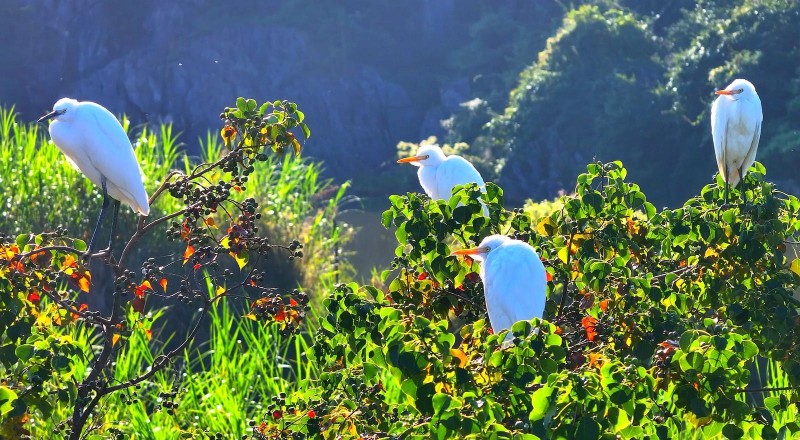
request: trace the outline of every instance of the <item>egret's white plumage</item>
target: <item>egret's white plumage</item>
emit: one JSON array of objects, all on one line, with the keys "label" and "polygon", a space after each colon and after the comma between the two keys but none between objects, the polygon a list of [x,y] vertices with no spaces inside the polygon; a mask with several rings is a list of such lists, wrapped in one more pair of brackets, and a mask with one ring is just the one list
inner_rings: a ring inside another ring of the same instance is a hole
[{"label": "egret's white plumage", "polygon": [[[416,155],[398,160],[398,163],[410,163],[419,167],[418,174],[419,181],[425,192],[431,199],[438,200],[442,199],[448,200],[452,193],[452,189],[457,185],[463,185],[469,183],[477,183],[480,188],[485,191],[485,183],[481,175],[471,163],[462,157],[457,155],[446,156],[439,146],[431,144],[423,144],[418,148]],[[484,205],[484,214],[488,216],[488,210]]]},{"label": "egret's white plumage", "polygon": [[[483,282],[486,305],[492,329],[496,333],[509,328],[515,323],[523,320],[527,321],[535,317],[542,318],[546,301],[546,275],[544,266],[536,250],[527,243],[501,235],[493,235],[485,238],[478,247],[453,252],[457,255],[468,255],[481,263],[480,276]],[[514,338],[509,334],[507,340]]]},{"label": "egret's white plumage", "polygon": [[99,104],[87,101],[81,102],[68,98],[62,98],[56,102],[51,113],[42,118],[42,120],[53,118],[53,122],[49,125],[49,132],[54,143],[64,154],[71,163],[95,184],[101,187],[105,177],[108,195],[128,205],[137,212],[143,215],[148,215],[150,210],[147,195],[142,180],[142,173],[127,135],[119,122],[113,114]]},{"label": "egret's white plumage", "polygon": [[[745,176],[754,162],[760,137],[763,117],[760,99],[752,83],[743,79],[736,79],[724,89],[716,92],[719,96],[712,105],[711,112],[711,126],[716,158],[719,171],[727,185],[736,186],[741,179]],[[726,187],[726,202],[727,200],[727,186]]]},{"label": "egret's white plumage", "polygon": [[115,199],[114,209],[108,246],[99,255],[110,255],[120,202],[123,202],[142,215],[148,215],[150,211],[148,197],[142,181],[142,172],[134,153],[131,143],[119,121],[106,109],[100,105],[92,102],[81,102],[68,98],[62,98],[54,104],[53,111],[39,119],[39,123],[53,118],[49,128],[49,132],[54,143],[64,154],[69,162],[95,184],[101,187],[103,192],[103,205],[84,257],[92,258],[95,239],[109,204],[108,197]]}]

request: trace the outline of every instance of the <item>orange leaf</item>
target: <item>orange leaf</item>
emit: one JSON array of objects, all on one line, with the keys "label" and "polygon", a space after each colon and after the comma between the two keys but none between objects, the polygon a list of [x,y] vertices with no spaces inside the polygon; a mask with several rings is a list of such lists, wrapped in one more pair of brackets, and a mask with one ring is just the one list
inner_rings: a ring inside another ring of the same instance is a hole
[{"label": "orange leaf", "polygon": [[463,350],[459,349],[454,349],[450,348],[450,353],[454,358],[458,359],[458,366],[462,368],[466,365],[467,361],[467,356],[465,352]]},{"label": "orange leaf", "polygon": [[238,186],[232,186],[234,187],[232,188],[238,192],[242,192],[242,191],[241,187],[237,185]]},{"label": "orange leaf", "polygon": [[276,314],[275,312],[274,319],[277,321],[284,321],[286,317],[285,312],[283,308],[281,308]]},{"label": "orange leaf", "polygon": [[[80,312],[82,312],[88,309],[88,305],[85,303],[81,303],[77,310]],[[71,314],[73,319],[77,319],[81,316],[75,313],[73,313]]]},{"label": "orange leaf", "polygon": [[581,320],[582,326],[586,332],[588,340],[593,342],[597,335],[596,329],[597,319],[590,316],[586,316]]},{"label": "orange leaf", "polygon": [[167,280],[166,278],[162,278],[159,282],[159,284],[164,292],[166,293],[167,285]]},{"label": "orange leaf", "polygon": [[120,338],[120,335],[118,334],[113,334],[112,337],[112,346],[116,344]]},{"label": "orange leaf", "polygon": [[189,236],[191,232],[191,231],[188,225],[188,219],[185,219],[182,225],[181,230],[181,237],[185,242]]},{"label": "orange leaf", "polygon": [[589,365],[590,367],[594,367],[601,368],[604,362],[602,356],[602,354],[598,353],[590,353],[588,357],[589,359]]},{"label": "orange leaf", "polygon": [[606,312],[608,307],[608,302],[610,302],[606,299],[602,300],[601,300],[599,304],[600,309],[604,312]]},{"label": "orange leaf", "polygon": [[553,279],[553,277],[551,273],[546,271],[546,280],[547,282],[551,282]]},{"label": "orange leaf", "polygon": [[186,264],[191,256],[195,253],[195,249],[192,245],[188,245],[184,253],[183,258],[183,264]]},{"label": "orange leaf", "polygon": [[204,222],[205,224],[210,227],[216,229],[218,228],[213,218],[211,217],[209,217],[204,220]]},{"label": "orange leaf", "polygon": [[152,340],[152,331],[149,329],[145,329],[144,332],[145,332],[145,336],[148,341]]},{"label": "orange leaf", "polygon": [[76,260],[73,255],[69,254],[70,255],[66,255],[61,266],[62,270],[71,267],[76,267]]}]

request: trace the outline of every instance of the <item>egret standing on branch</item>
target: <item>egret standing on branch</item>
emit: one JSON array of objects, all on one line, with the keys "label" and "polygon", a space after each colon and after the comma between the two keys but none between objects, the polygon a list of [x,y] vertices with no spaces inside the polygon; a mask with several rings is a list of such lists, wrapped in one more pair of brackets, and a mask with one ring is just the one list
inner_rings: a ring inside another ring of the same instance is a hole
[{"label": "egret standing on branch", "polygon": [[[542,318],[546,300],[546,275],[544,266],[536,250],[527,243],[501,235],[491,235],[482,240],[478,247],[456,251],[451,255],[467,255],[481,263],[480,276],[483,282],[486,306],[492,328],[495,333],[508,329],[516,322],[535,318]],[[513,335],[509,334],[505,341],[513,340]]]},{"label": "egret standing on branch", "polygon": [[64,154],[69,162],[95,184],[101,186],[103,193],[103,204],[85,256],[91,257],[96,236],[109,204],[108,196],[115,198],[115,204],[108,247],[100,252],[105,255],[110,254],[120,203],[124,202],[141,215],[147,216],[150,211],[148,197],[142,181],[142,173],[131,144],[122,126],[113,114],[99,104],[87,101],[81,102],[63,97],[54,104],[53,111],[40,118],[38,122],[54,119],[48,129],[54,143]]},{"label": "egret standing on branch", "polygon": [[[431,144],[424,144],[419,146],[416,155],[398,160],[397,163],[409,163],[419,167],[418,176],[420,183],[427,195],[434,200],[448,200],[452,193],[452,189],[457,185],[462,185],[470,183],[476,183],[485,192],[485,182],[477,170],[470,162],[458,155],[446,156],[439,146]],[[488,216],[488,208],[483,204],[484,215]]]},{"label": "egret standing on branch", "polygon": [[745,202],[747,201],[744,189],[744,177],[754,162],[760,137],[763,117],[760,99],[752,83],[743,79],[736,79],[723,90],[719,90],[715,92],[719,96],[714,102],[711,109],[711,120],[712,134],[718,168],[726,184],[725,191],[725,204],[728,203],[729,186],[735,186],[741,179],[742,183],[741,191]]}]

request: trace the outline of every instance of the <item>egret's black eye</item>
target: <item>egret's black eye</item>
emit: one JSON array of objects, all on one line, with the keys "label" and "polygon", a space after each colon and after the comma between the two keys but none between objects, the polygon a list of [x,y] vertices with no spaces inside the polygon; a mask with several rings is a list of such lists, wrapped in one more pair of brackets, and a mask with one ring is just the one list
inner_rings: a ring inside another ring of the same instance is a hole
[{"label": "egret's black eye", "polygon": [[742,89],[738,89],[738,93],[742,93],[744,91],[743,87]]}]

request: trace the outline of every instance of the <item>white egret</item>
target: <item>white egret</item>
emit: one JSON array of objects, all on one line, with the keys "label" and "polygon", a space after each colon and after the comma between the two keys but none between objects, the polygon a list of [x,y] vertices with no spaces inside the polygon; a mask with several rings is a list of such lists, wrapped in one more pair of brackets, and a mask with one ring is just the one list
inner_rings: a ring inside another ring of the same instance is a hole
[{"label": "white egret", "polygon": [[[508,329],[516,322],[531,319],[535,317],[542,318],[546,300],[546,274],[544,266],[536,250],[527,243],[501,235],[491,235],[482,240],[478,247],[455,251],[452,255],[467,255],[481,263],[480,276],[483,282],[486,306],[492,328],[495,333]],[[505,341],[513,340],[513,335],[509,334]]]},{"label": "white egret", "polygon": [[[712,105],[711,112],[711,122],[712,134],[718,168],[726,184],[725,191],[725,203],[728,203],[729,186],[736,186],[740,179],[744,186],[744,177],[754,162],[760,137],[763,117],[760,99],[752,83],[743,79],[736,79],[724,89],[714,92],[719,95]],[[744,189],[742,187],[742,195],[746,201]]]},{"label": "white egret", "polygon": [[[431,144],[424,144],[419,146],[416,155],[398,160],[397,163],[409,163],[419,167],[418,176],[421,185],[428,196],[434,200],[448,200],[451,196],[453,187],[470,183],[477,183],[481,190],[485,192],[485,183],[481,175],[471,163],[462,157],[457,155],[446,156],[439,146]],[[488,208],[483,205],[484,215],[489,216]]]},{"label": "white egret", "polygon": [[103,190],[103,204],[85,256],[91,256],[96,236],[109,204],[108,196],[115,198],[115,204],[108,247],[101,253],[109,255],[121,200],[144,217],[150,213],[148,198],[142,180],[142,173],[131,144],[122,126],[113,114],[99,104],[87,101],[81,102],[68,98],[62,98],[54,104],[53,111],[40,118],[38,122],[54,119],[48,129],[54,143],[64,154],[69,162]]}]

